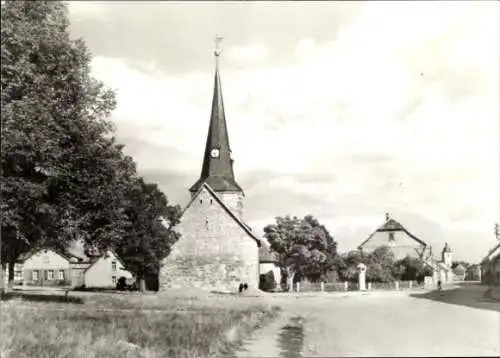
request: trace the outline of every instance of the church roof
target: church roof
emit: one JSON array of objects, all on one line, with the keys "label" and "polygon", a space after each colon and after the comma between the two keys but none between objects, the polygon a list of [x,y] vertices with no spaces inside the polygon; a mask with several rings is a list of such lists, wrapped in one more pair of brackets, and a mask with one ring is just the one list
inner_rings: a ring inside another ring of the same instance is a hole
[{"label": "church roof", "polygon": [[256,241],[258,247],[261,247],[261,241],[255,235],[252,231],[250,227],[239,218],[220,198],[215,191],[211,188],[209,184],[205,182],[202,182],[200,187],[187,205],[184,209],[183,214],[191,205],[197,198],[198,194],[205,188],[208,192],[221,206],[238,224],[250,237]]},{"label": "church roof", "polygon": [[[211,114],[204,155],[203,160],[202,169],[200,177],[190,189],[191,192],[195,192],[201,187],[203,183],[208,183],[213,190],[217,192],[231,191],[244,192],[235,179],[227,126],[225,115],[219,71],[217,65],[215,73],[214,89],[213,96]],[[220,53],[216,52],[216,60]]]},{"label": "church roof", "polygon": [[360,249],[369,242],[376,233],[383,232],[403,232],[411,238],[416,241],[421,245],[426,247],[430,245],[417,237],[411,233],[401,224],[397,221],[393,219],[388,217],[388,214],[386,214],[386,222],[375,230],[372,234],[357,247]]}]

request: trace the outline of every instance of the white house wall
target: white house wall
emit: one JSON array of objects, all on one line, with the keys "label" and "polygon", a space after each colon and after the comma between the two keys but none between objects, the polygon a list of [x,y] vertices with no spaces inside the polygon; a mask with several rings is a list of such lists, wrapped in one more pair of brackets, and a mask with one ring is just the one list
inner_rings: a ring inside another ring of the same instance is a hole
[{"label": "white house wall", "polygon": [[[84,275],[85,287],[98,287],[102,288],[106,287],[113,288],[117,285],[112,281],[114,276],[117,282],[120,277],[132,278],[133,276],[130,272],[122,269],[122,265],[119,260],[115,257],[113,253],[108,252],[108,254],[100,258],[92,265],[87,270]],[[112,261],[116,261],[116,271],[113,271],[112,266]]]}]

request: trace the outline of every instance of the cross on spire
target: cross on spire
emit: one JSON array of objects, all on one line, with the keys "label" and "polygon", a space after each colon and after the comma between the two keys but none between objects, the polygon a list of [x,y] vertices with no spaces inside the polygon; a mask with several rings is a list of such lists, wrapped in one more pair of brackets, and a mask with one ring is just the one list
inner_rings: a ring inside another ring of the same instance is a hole
[{"label": "cross on spire", "polygon": [[218,60],[221,53],[222,52],[220,48],[219,47],[219,43],[225,38],[216,34],[214,41],[215,43],[215,48],[214,52],[216,64],[216,68],[218,69]]}]

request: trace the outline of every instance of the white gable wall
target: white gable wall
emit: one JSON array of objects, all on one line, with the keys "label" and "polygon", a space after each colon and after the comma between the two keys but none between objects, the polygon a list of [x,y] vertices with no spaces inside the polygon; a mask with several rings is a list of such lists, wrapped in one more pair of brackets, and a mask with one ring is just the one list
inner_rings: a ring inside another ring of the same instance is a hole
[{"label": "white gable wall", "polygon": [[[101,257],[94,263],[90,266],[84,274],[85,287],[103,288],[108,287],[116,287],[116,282],[120,277],[132,278],[134,276],[128,271],[124,270],[122,265],[115,255],[110,250],[106,253],[108,254]],[[116,270],[113,270],[113,262],[116,262]],[[115,282],[113,282],[113,277],[115,277]]]},{"label": "white gable wall", "polygon": [[176,228],[181,235],[180,239],[173,245],[171,253],[164,261],[160,276],[160,285],[162,290],[178,287],[199,287],[205,289],[216,289],[237,291],[239,283],[245,282],[251,287],[258,288],[259,276],[258,247],[257,243],[224,208],[212,195],[207,189],[203,188],[195,197],[183,214],[181,221]]},{"label": "white gable wall", "polygon": [[47,250],[45,251],[41,251],[33,255],[26,260],[23,265],[23,269],[35,269],[39,270],[46,269],[70,269],[70,263],[67,259],[55,252],[51,250]]}]

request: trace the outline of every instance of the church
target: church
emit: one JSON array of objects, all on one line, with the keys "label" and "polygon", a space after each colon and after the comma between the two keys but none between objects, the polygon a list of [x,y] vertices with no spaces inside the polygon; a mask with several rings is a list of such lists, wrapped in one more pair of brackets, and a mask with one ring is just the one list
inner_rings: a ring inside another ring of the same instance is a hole
[{"label": "church", "polygon": [[172,247],[172,252],[164,259],[159,279],[160,291],[165,291],[171,288],[184,288],[193,287],[210,290],[236,291],[240,283],[246,283],[249,288],[259,288],[259,249],[262,244],[243,219],[245,193],[236,180],[233,169],[233,162],[224,108],[218,62],[221,51],[216,49],[215,54],[216,63],[214,88],[210,120],[200,177],[190,188],[191,199],[183,211],[177,230],[182,236]]}]

